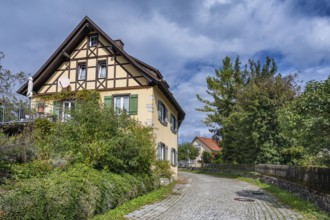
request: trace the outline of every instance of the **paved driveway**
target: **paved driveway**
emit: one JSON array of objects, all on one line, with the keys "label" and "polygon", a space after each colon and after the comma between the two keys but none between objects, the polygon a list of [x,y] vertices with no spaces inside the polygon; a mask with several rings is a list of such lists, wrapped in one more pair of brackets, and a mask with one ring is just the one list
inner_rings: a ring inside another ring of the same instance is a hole
[{"label": "paved driveway", "polygon": [[180,172],[178,175],[186,180],[186,184],[177,184],[172,195],[163,201],[150,205],[148,205],[126,216],[128,219],[147,219],[184,220],[186,219],[193,220],[217,219],[222,220],[234,220],[238,219],[242,220],[269,219],[293,219],[303,219],[301,215],[295,212],[282,204],[270,195],[259,188],[248,183],[232,179],[222,178],[199,174]]}]

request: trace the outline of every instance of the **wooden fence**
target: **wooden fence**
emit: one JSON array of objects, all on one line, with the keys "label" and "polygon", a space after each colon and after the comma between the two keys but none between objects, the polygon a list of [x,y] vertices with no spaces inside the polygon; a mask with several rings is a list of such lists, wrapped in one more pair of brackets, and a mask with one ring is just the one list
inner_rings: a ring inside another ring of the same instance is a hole
[{"label": "wooden fence", "polygon": [[284,165],[259,164],[255,166],[255,171],[264,175],[271,176],[283,179],[301,184],[318,191],[330,193],[330,168],[305,167],[301,167]]},{"label": "wooden fence", "polygon": [[297,183],[319,192],[323,192],[330,193],[330,168],[308,167],[302,167],[286,165],[259,164],[257,165],[247,164],[205,164],[201,169],[206,172],[213,172],[226,173],[241,174],[248,175],[248,173],[254,171],[262,175],[274,177],[292,182]]}]

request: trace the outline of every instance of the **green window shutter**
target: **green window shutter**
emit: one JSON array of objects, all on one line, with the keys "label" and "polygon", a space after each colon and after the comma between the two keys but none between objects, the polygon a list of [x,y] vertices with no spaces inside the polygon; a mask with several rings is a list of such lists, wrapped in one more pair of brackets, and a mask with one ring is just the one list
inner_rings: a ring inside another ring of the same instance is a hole
[{"label": "green window shutter", "polygon": [[112,105],[112,96],[105,96],[104,99],[104,106],[107,107],[111,107]]},{"label": "green window shutter", "polygon": [[138,95],[136,94],[132,94],[131,96],[130,94],[129,110],[129,114],[132,115],[137,115],[138,113]]},{"label": "green window shutter", "polygon": [[53,104],[53,113],[56,118],[55,117],[55,121],[59,120],[60,118],[60,102],[58,101],[54,101]]}]

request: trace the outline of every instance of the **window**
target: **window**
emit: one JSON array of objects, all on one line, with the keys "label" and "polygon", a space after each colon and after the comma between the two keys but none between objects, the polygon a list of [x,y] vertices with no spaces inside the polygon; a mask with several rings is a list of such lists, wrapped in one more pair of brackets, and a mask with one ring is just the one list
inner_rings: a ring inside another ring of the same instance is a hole
[{"label": "window", "polygon": [[87,72],[86,68],[86,64],[79,64],[78,76],[78,80],[86,80],[86,70]]},{"label": "window", "polygon": [[158,143],[158,160],[167,160],[168,158],[168,147],[163,143]]},{"label": "window", "polygon": [[119,114],[124,111],[127,112],[128,112],[129,108],[129,96],[115,96],[114,99],[114,111],[118,114]]},{"label": "window", "polygon": [[92,47],[98,46],[97,45],[97,36],[91,36],[89,39],[89,46]]},{"label": "window", "polygon": [[195,149],[196,147],[199,151],[201,148],[201,147],[198,143],[194,143]]},{"label": "window", "polygon": [[66,121],[70,119],[71,117],[71,111],[74,107],[74,101],[63,101],[62,116],[62,121]]},{"label": "window", "polygon": [[176,166],[177,164],[177,153],[175,149],[173,147],[171,150],[171,162],[172,166]]},{"label": "window", "polygon": [[167,125],[168,119],[167,114],[167,110],[164,104],[159,100],[158,101],[158,118],[162,124]]},{"label": "window", "polygon": [[107,107],[111,107],[113,106],[115,112],[120,114],[122,111],[126,111],[129,115],[137,115],[138,113],[138,95],[136,94],[131,94],[129,95],[117,95],[113,97],[111,96],[105,96],[104,99],[104,106]]},{"label": "window", "polygon": [[107,69],[106,62],[100,62],[98,65],[98,78],[106,78]]},{"label": "window", "polygon": [[177,132],[177,121],[174,115],[172,113],[170,116],[170,125],[171,131],[176,132]]}]

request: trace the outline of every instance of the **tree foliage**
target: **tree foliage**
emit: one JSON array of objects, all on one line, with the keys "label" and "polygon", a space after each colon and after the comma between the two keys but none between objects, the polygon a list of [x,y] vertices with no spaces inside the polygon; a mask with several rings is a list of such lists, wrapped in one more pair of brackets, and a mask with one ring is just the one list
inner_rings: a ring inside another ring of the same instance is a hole
[{"label": "tree foliage", "polygon": [[199,154],[199,149],[195,147],[195,146],[188,142],[181,144],[178,147],[178,160],[183,161],[188,161],[189,159],[191,160],[195,160]]},{"label": "tree foliage", "polygon": [[212,154],[209,152],[205,151],[202,153],[202,157],[201,157],[203,164],[210,163],[211,163],[211,162],[213,158]]},{"label": "tree foliage", "polygon": [[222,146],[223,150],[222,155],[225,162],[242,163],[278,163],[281,159],[280,153],[284,140],[279,134],[279,126],[276,112],[283,106],[295,97],[297,89],[294,76],[283,77],[277,73],[277,66],[274,59],[267,57],[264,64],[251,60],[242,68],[238,57],[232,64],[230,57],[226,57],[222,63],[223,67],[216,71],[216,77],[207,77],[208,88],[207,92],[210,96],[212,101],[196,96],[200,101],[204,103],[204,107],[196,110],[208,112],[205,124],[215,126],[214,131],[218,133],[222,138]]},{"label": "tree foliage", "polygon": [[326,80],[318,82],[316,81],[311,81],[307,83],[304,92],[293,101],[279,111],[279,120],[281,127],[281,133],[288,142],[288,146],[283,151],[285,162],[304,165],[308,164],[319,165],[329,165],[330,161],[330,76]]},{"label": "tree foliage", "polygon": [[14,73],[11,71],[4,68],[3,67],[1,63],[5,56],[3,52],[0,51],[0,96],[4,97],[5,96],[13,96],[15,92],[13,89],[16,85],[21,84],[21,83],[26,81],[27,79],[27,77],[25,73],[24,72]]},{"label": "tree foliage", "polygon": [[10,70],[6,69],[2,66],[2,61],[5,57],[4,53],[0,51],[0,122],[7,121],[18,120],[23,114],[27,113],[26,102],[20,98],[18,98],[16,92],[17,86],[21,84],[27,80],[27,76],[24,72],[14,73]]},{"label": "tree foliage", "polygon": [[42,159],[56,158],[60,158],[72,163],[80,162],[97,169],[107,169],[110,171],[118,173],[126,172],[131,173],[151,173],[150,169],[155,160],[154,149],[155,144],[152,129],[141,125],[141,123],[125,114],[118,115],[114,113],[112,108],[103,108],[97,101],[86,101],[77,103],[75,109],[71,112],[72,119],[64,123],[56,123],[52,126],[42,123],[42,129],[36,129],[36,135],[43,138],[36,138],[39,151],[38,154]]}]

